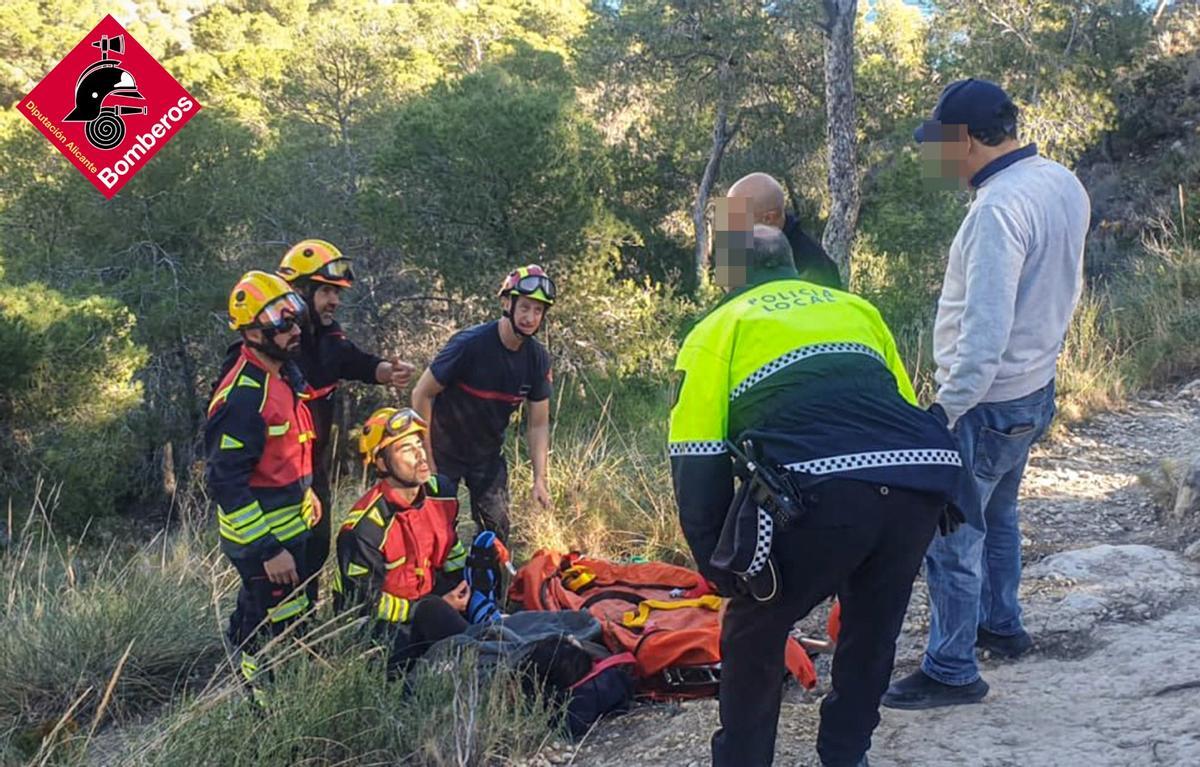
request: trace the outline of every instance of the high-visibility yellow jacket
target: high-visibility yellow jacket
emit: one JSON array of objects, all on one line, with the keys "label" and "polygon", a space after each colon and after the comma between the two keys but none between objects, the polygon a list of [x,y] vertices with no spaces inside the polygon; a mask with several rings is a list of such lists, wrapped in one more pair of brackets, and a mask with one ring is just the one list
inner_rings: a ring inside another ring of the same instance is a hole
[{"label": "high-visibility yellow jacket", "polygon": [[851,478],[942,494],[950,503],[963,484],[961,459],[953,438],[939,418],[917,407],[912,385],[898,355],[892,335],[875,307],[860,297],[799,280],[790,275],[731,293],[690,331],[678,353],[669,440],[674,487],[684,533],[702,570],[707,568],[733,495],[732,464],[724,442],[751,439],[759,458],[797,473],[801,485],[808,486],[830,477]]}]

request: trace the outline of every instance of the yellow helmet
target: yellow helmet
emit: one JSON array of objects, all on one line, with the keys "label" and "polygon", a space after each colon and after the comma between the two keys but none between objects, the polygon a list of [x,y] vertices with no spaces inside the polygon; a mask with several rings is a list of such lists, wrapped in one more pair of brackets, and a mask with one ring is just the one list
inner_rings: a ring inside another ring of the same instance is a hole
[{"label": "yellow helmet", "polygon": [[300,321],[306,310],[306,305],[301,297],[293,291],[288,283],[276,275],[254,270],[244,274],[231,291],[228,302],[229,326],[230,330],[242,330],[255,328],[284,331],[293,323]]},{"label": "yellow helmet", "polygon": [[359,451],[363,458],[364,465],[371,465],[381,450],[387,446],[405,437],[415,433],[427,433],[428,429],[426,422],[412,408],[383,407],[372,413],[364,423],[359,436]]},{"label": "yellow helmet", "polygon": [[279,274],[291,284],[299,280],[307,280],[347,288],[351,287],[354,279],[351,267],[351,259],[345,257],[338,248],[326,241],[315,239],[308,239],[298,243],[288,250],[281,261],[278,270]]}]

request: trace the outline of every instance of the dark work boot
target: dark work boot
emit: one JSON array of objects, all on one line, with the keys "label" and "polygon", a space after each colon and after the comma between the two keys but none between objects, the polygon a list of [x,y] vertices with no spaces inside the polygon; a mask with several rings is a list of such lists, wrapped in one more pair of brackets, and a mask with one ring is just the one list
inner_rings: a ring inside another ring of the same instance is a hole
[{"label": "dark work boot", "polygon": [[1018,634],[1010,636],[997,635],[979,626],[977,633],[976,647],[986,650],[994,656],[1007,659],[1015,659],[1026,653],[1033,646],[1033,641],[1029,634],[1023,630]]},{"label": "dark work boot", "polygon": [[881,705],[894,709],[917,710],[956,705],[978,703],[987,695],[989,688],[988,684],[980,678],[964,686],[956,686],[944,684],[930,677],[919,669],[910,675],[892,683],[881,699]]}]

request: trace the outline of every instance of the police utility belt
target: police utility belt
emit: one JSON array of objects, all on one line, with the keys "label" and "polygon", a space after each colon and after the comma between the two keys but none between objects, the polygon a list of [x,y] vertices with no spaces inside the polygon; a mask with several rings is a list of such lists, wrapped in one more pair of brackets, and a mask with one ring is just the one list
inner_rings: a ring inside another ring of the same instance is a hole
[{"label": "police utility belt", "polygon": [[738,588],[757,601],[770,602],[780,595],[781,585],[777,566],[772,555],[772,545],[775,534],[790,529],[806,514],[804,495],[792,472],[774,469],[752,458],[753,446],[747,441],[745,451],[727,439],[726,446],[734,462],[734,471],[741,481],[728,513],[716,548],[711,559],[712,566],[736,576]]}]

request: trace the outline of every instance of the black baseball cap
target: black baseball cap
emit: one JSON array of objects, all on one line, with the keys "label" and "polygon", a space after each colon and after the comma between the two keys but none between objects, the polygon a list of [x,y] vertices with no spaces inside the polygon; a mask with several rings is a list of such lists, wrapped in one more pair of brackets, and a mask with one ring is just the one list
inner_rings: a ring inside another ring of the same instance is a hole
[{"label": "black baseball cap", "polygon": [[941,127],[945,125],[966,125],[969,132],[985,132],[989,130],[1015,127],[1011,115],[1006,116],[1002,114],[1006,105],[1011,104],[1011,99],[1000,86],[989,81],[972,78],[951,83],[942,91],[931,119],[918,126],[914,132],[914,139],[919,142],[943,140]]}]

